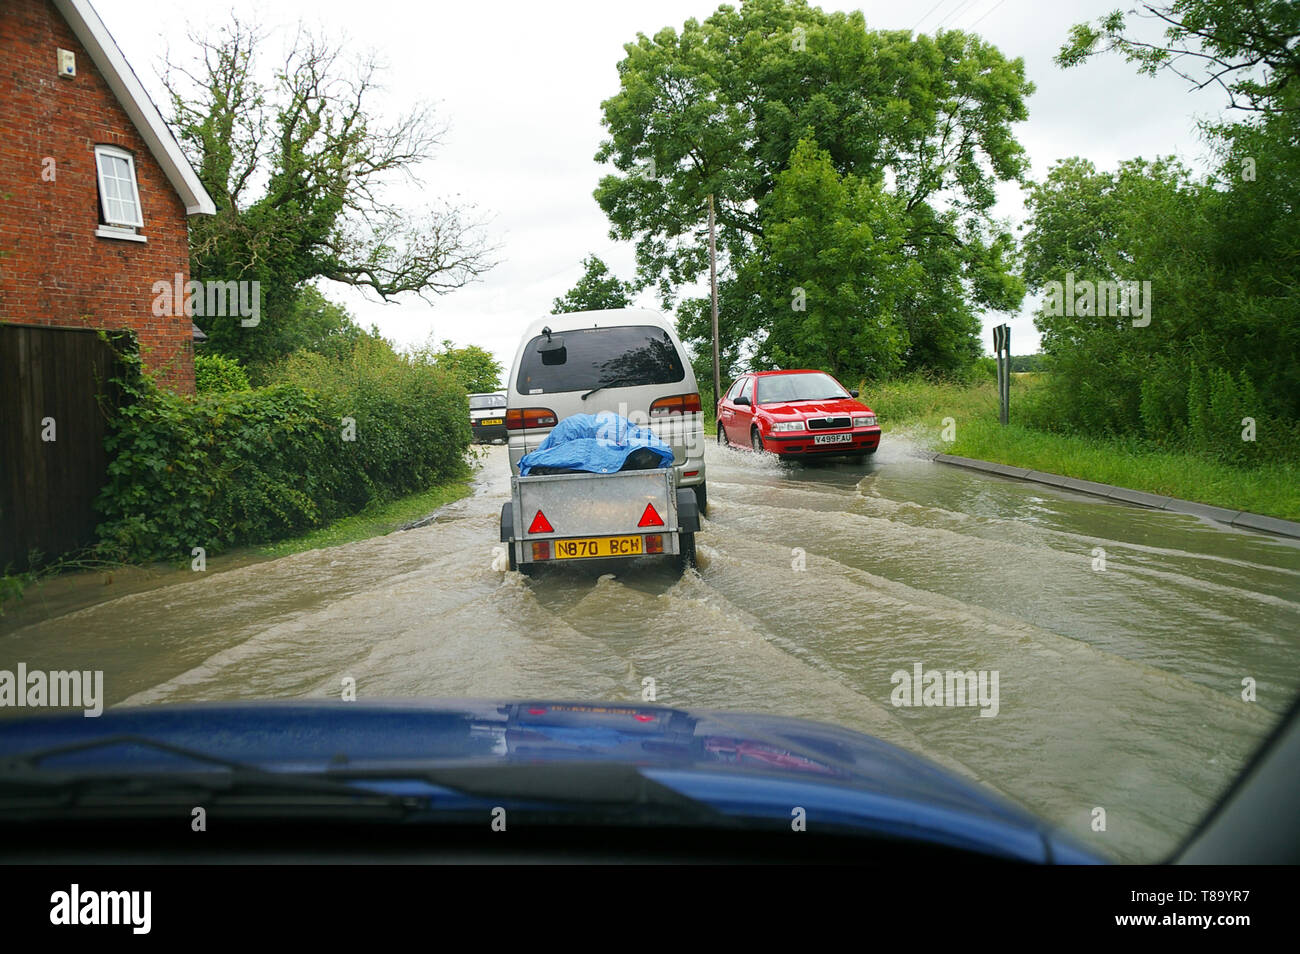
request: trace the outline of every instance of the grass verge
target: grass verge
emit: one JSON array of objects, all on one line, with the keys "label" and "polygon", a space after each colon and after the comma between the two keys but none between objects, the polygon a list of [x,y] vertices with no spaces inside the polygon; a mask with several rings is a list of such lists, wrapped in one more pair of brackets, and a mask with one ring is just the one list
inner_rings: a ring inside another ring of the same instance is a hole
[{"label": "grass verge", "polygon": [[389,533],[427,516],[440,507],[469,495],[472,489],[472,474],[467,470],[463,475],[418,493],[381,503],[371,504],[357,514],[337,520],[329,525],[300,536],[250,548],[251,552],[271,559],[310,550],[337,546]]},{"label": "grass verge", "polygon": [[[1011,425],[999,426],[996,384],[989,379],[970,386],[913,378],[889,382],[864,392],[864,399],[880,416],[884,429],[901,428],[932,449],[956,455],[1022,467],[1291,520],[1300,520],[1300,466],[1287,462],[1264,464],[1249,468],[1233,466],[1192,453],[1160,449],[1121,439],[1046,432],[1015,423],[1017,402],[1028,397],[1038,382],[1033,375],[1013,376],[1011,392]],[[945,418],[951,418],[951,442],[944,439]]]}]

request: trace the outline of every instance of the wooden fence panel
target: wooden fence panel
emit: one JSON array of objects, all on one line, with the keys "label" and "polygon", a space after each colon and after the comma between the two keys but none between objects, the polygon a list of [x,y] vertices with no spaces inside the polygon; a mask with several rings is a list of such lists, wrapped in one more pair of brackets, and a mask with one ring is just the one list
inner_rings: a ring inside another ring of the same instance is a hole
[{"label": "wooden fence panel", "polygon": [[0,323],[0,568],[26,569],[33,551],[46,561],[93,544],[99,518],[93,504],[106,481],[107,457],[104,444],[109,422],[96,396],[103,394],[109,407],[116,407],[121,396],[109,382],[120,366],[112,347],[93,330],[56,328]]}]

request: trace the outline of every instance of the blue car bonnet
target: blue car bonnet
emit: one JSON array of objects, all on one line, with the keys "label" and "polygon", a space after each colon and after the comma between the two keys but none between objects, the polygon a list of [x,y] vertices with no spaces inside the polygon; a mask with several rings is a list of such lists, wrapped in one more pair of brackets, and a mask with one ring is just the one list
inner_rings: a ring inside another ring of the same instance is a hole
[{"label": "blue car bonnet", "polygon": [[594,415],[583,414],[572,415],[559,422],[537,448],[520,459],[519,474],[526,477],[536,468],[563,469],[602,473],[612,473],[621,470],[632,453],[644,447],[660,458],[659,468],[672,465],[674,457],[672,449],[648,428],[633,424],[626,417],[610,412],[602,412]]},{"label": "blue car bonnet", "polygon": [[[408,772],[436,773],[440,767],[569,766],[582,762],[632,766],[646,778],[735,818],[777,820],[788,831],[792,806],[803,806],[818,823],[849,826],[858,832],[962,847],[1022,862],[1095,863],[1106,860],[992,790],[884,741],[844,728],[786,716],[676,708],[644,703],[524,699],[339,701],[325,699],[110,707],[98,718],[50,712],[0,720],[0,778],[63,773],[74,781],[87,773],[126,772],[161,778],[200,766],[211,772],[216,761],[273,772],[287,780],[300,773],[327,773],[349,765],[369,777],[368,788],[418,796]],[[433,811],[481,807],[471,792],[456,800],[433,781],[426,783]],[[522,788],[515,796],[492,794],[484,805],[516,804],[495,799],[516,797],[524,808],[534,796]],[[586,803],[577,790],[560,798],[581,810]]]}]

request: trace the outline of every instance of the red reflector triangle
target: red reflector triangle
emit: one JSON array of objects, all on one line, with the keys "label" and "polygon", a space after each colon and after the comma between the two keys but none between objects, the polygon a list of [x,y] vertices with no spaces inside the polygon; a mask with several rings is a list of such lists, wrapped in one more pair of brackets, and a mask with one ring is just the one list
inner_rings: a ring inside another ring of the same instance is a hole
[{"label": "red reflector triangle", "polygon": [[538,510],[527,532],[531,534],[554,532],[553,528],[545,516],[542,511]]},{"label": "red reflector triangle", "polygon": [[664,522],[651,503],[648,503],[637,525],[638,527],[659,526],[663,526]]}]

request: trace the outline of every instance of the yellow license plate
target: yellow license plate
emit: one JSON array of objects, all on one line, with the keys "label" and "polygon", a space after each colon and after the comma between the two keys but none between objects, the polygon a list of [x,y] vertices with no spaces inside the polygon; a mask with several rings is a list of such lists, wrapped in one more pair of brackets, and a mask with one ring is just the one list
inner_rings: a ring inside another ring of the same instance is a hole
[{"label": "yellow license plate", "polygon": [[500,425],[503,423],[503,419],[485,419],[480,421],[479,422],[480,426],[495,425]]},{"label": "yellow license plate", "polygon": [[553,540],[555,559],[613,557],[641,555],[643,551],[643,543],[641,535],[616,537],[582,538]]}]

